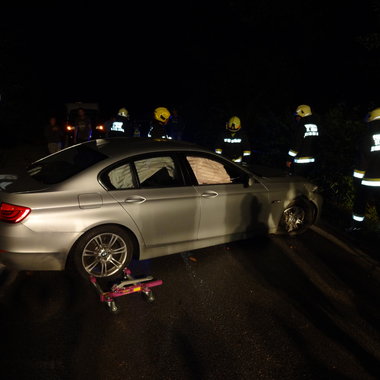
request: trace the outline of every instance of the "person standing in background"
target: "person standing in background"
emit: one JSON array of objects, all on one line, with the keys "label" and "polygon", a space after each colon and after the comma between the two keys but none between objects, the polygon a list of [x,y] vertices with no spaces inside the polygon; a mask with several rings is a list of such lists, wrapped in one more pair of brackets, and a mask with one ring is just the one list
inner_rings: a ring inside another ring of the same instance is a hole
[{"label": "person standing in background", "polygon": [[107,137],[133,137],[134,130],[133,129],[132,124],[130,120],[130,115],[127,109],[123,107],[124,108],[120,108],[116,117],[114,117],[112,121],[108,121],[106,127]]},{"label": "person standing in background", "polygon": [[380,216],[380,108],[376,108],[369,113],[366,120],[366,124],[363,129],[363,134],[358,146],[358,152],[353,173],[356,194],[352,212],[352,220],[351,225],[348,229],[348,232],[354,232],[362,229],[367,207],[368,201],[372,200],[379,218]]},{"label": "person standing in background", "polygon": [[74,144],[75,144],[83,142],[88,141],[91,139],[92,133],[92,128],[91,121],[87,116],[85,111],[83,108],[79,108],[78,111],[78,116],[76,119],[74,124],[75,128]]},{"label": "person standing in background", "polygon": [[158,107],[154,110],[153,115],[153,119],[151,122],[149,133],[148,132],[148,137],[152,138],[156,138],[171,139],[169,135],[166,127],[171,117],[171,114],[169,110],[165,107]]},{"label": "person standing in background", "polygon": [[57,123],[57,117],[54,116],[50,117],[49,122],[46,126],[44,131],[44,135],[47,142],[47,145],[49,153],[50,154],[57,152],[62,149],[63,130],[62,130],[61,126]]},{"label": "person standing in background", "polygon": [[239,163],[243,165],[249,165],[251,156],[251,148],[248,136],[242,129],[240,118],[236,116],[232,116],[226,124],[225,130],[221,133],[219,135],[216,142],[215,153],[221,154],[235,162]]}]

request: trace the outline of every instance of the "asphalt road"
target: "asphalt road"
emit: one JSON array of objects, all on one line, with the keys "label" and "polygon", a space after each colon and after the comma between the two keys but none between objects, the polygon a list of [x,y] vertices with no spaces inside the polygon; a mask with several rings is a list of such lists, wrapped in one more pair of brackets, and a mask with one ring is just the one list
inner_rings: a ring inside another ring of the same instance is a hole
[{"label": "asphalt road", "polygon": [[147,303],[139,293],[118,298],[120,314],[112,315],[100,301],[94,287],[87,281],[63,272],[20,272],[9,285],[3,286],[0,299],[1,343],[1,376],[5,379],[235,379],[372,379],[380,377],[380,311],[380,271],[376,263],[363,252],[353,249],[317,228],[297,238],[271,237],[251,240],[135,263],[131,266],[135,274],[150,274],[163,281],[163,285],[154,289],[155,303]]}]

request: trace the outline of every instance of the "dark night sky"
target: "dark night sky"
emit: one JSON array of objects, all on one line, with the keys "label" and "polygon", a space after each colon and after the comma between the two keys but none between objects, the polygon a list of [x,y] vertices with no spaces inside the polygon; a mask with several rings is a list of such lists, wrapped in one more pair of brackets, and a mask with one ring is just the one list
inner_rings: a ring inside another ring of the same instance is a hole
[{"label": "dark night sky", "polygon": [[368,51],[357,41],[377,31],[376,26],[380,21],[372,11],[375,1],[344,3],[331,1],[325,5],[317,0],[284,2],[257,1],[223,1],[208,3],[181,1],[174,3],[156,2],[127,2],[122,6],[111,2],[95,5],[89,2],[84,4],[21,8],[14,6],[1,14],[3,34],[20,48],[17,59],[24,60],[23,68],[32,79],[36,95],[50,108],[68,101],[98,101],[109,110],[124,106],[140,111],[159,105],[179,104],[207,107],[216,104],[225,104],[242,109],[250,104],[261,106],[272,102],[273,106],[293,107],[300,103],[313,103],[326,108],[330,102],[346,101],[356,103],[380,100],[376,92],[380,76],[377,72],[379,49]]}]

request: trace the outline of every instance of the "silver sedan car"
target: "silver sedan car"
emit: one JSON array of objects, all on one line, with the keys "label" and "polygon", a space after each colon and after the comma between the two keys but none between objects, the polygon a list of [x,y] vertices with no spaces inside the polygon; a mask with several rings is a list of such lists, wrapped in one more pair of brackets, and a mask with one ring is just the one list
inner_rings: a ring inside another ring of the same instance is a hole
[{"label": "silver sedan car", "polygon": [[73,146],[34,162],[24,172],[10,175],[0,194],[0,263],[17,270],[62,270],[71,265],[83,275],[107,278],[118,277],[133,258],[142,260],[225,243],[251,237],[258,233],[277,233],[300,234],[318,219],[322,200],[314,185],[299,177],[260,175],[221,156],[196,145],[168,140],[114,138],[91,141]]}]

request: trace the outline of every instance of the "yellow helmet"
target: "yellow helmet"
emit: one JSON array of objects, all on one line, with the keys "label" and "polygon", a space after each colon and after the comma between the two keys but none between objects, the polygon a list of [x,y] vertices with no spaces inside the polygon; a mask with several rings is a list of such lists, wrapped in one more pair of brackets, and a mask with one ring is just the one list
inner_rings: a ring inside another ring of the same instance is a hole
[{"label": "yellow helmet", "polygon": [[240,117],[234,116],[230,118],[227,124],[227,129],[231,131],[232,132],[237,132],[241,127],[241,122],[239,118]]},{"label": "yellow helmet", "polygon": [[129,114],[127,109],[125,108],[120,108],[118,112],[118,115],[121,116],[125,117],[129,117]]},{"label": "yellow helmet", "polygon": [[165,124],[167,123],[171,115],[168,109],[164,107],[159,107],[154,110],[154,118],[158,121]]},{"label": "yellow helmet", "polygon": [[377,108],[369,112],[367,120],[367,122],[370,122],[374,120],[380,119],[380,108]]},{"label": "yellow helmet", "polygon": [[297,115],[301,117],[305,117],[311,115],[313,115],[312,114],[310,106],[306,105],[299,105],[296,110],[295,113]]}]

